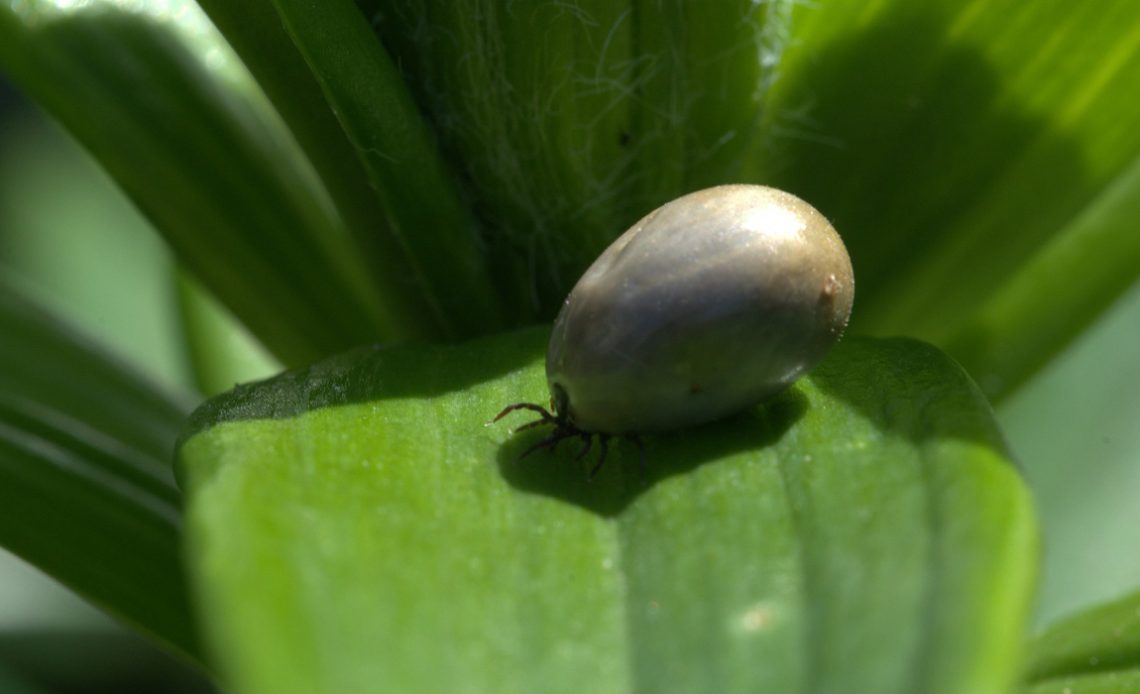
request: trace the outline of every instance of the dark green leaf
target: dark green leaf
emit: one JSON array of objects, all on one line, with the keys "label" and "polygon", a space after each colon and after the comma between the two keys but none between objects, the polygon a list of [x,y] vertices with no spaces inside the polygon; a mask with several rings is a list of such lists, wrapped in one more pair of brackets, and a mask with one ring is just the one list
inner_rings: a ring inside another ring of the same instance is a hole
[{"label": "dark green leaf", "polygon": [[206,67],[209,50],[215,60],[225,57],[224,45],[206,45],[195,55],[171,18],[162,20],[104,4],[82,5],[62,12],[46,1],[0,5],[0,67],[67,127],[93,153],[166,238],[182,262],[216,294],[285,362],[299,363],[367,341],[413,332],[393,318],[394,308],[385,305],[328,204],[325,193],[279,123],[258,99],[248,95],[234,75]]},{"label": "dark green leaf", "polygon": [[229,686],[248,694],[375,689],[397,691],[755,691],[802,692],[1006,692],[1017,674],[1019,643],[1032,596],[1037,544],[1033,514],[1022,479],[1010,463],[985,400],[956,365],[932,348],[910,341],[846,340],[810,377],[768,404],[697,430],[646,438],[647,477],[640,477],[637,445],[616,439],[602,473],[591,483],[573,447],[520,460],[519,454],[543,435],[483,424],[506,403],[547,399],[541,357],[547,331],[536,330],[445,348],[366,349],[221,396],[200,409],[179,454],[180,475],[189,491],[188,534],[208,633]]},{"label": "dark green leaf", "polygon": [[354,146],[347,137],[316,80],[285,30],[271,0],[249,0],[237,3],[226,0],[200,0],[200,4],[240,57],[278,111],[317,172],[351,235],[360,248],[378,287],[394,314],[393,319],[425,334],[442,331],[437,316],[423,299],[414,279],[409,276],[406,255],[394,238],[379,199],[373,190]]},{"label": "dark green leaf", "polygon": [[487,223],[491,258],[527,314],[551,317],[582,270],[609,242],[652,208],[695,187],[738,181],[758,119],[757,107],[771,78],[772,39],[783,29],[783,4],[734,0],[711,4],[704,2],[537,2],[524,7],[492,0],[466,0],[435,4],[412,0],[370,2],[377,31],[400,65]]},{"label": "dark green leaf", "polygon": [[0,662],[0,689],[8,694],[47,694],[46,690],[37,686],[19,673]]},{"label": "dark green leaf", "polygon": [[1022,690],[1022,694],[1135,694],[1140,691],[1140,672],[1133,671],[1108,672],[1072,677],[1063,677],[1028,687]]},{"label": "dark green leaf", "polygon": [[502,325],[502,317],[474,223],[463,204],[419,112],[408,95],[406,87],[363,16],[350,0],[315,4],[289,1],[230,3],[211,0],[205,4],[263,84],[315,164],[362,249],[366,251],[384,295],[400,298],[404,322],[421,327],[423,333],[451,336],[489,332]]}]

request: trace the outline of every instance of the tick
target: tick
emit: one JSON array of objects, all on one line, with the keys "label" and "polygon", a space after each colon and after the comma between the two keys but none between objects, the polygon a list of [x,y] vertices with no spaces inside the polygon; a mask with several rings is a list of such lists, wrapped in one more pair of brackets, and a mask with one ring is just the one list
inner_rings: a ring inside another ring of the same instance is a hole
[{"label": "tick", "polygon": [[577,437],[585,443],[579,457],[584,457],[596,435],[603,448],[589,474],[592,479],[604,463],[608,438],[686,428],[728,416],[763,401],[785,389],[820,360],[841,336],[849,318],[854,296],[854,273],[844,244],[825,216],[791,193],[759,185],[723,185],[685,195],[654,210],[621,235],[587,270],[568,296],[554,324],[546,359],[546,373],[551,396],[551,409],[532,403],[509,404],[493,421],[519,410],[535,411],[540,417],[518,429],[552,425],[551,434],[523,452],[521,458],[540,448],[553,448],[563,439]]}]

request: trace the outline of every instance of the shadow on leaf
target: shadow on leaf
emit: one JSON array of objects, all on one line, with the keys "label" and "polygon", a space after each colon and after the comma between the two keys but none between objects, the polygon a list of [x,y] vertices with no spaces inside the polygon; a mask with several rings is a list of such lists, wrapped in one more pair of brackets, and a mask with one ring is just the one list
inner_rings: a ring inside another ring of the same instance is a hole
[{"label": "shadow on leaf", "polygon": [[640,495],[665,479],[687,473],[703,465],[714,465],[741,452],[766,448],[775,444],[808,410],[808,399],[796,386],[770,401],[723,420],[690,429],[641,437],[645,458],[644,473],[641,462],[641,450],[636,442],[620,437],[611,438],[604,466],[592,480],[588,472],[597,462],[598,442],[580,459],[582,445],[579,439],[569,439],[553,450],[539,450],[520,460],[522,454],[547,434],[542,427],[513,436],[500,448],[497,458],[501,474],[511,485],[520,490],[560,499],[606,517],[616,516]]}]

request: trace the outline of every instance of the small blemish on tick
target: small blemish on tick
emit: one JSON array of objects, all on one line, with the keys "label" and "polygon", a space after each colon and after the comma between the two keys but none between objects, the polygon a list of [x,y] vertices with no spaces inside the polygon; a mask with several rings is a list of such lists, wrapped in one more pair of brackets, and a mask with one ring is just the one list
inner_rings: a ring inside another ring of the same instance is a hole
[{"label": "small blemish on tick", "polygon": [[832,301],[838,296],[842,288],[842,284],[838,279],[835,274],[829,274],[821,289],[821,300],[826,301]]}]

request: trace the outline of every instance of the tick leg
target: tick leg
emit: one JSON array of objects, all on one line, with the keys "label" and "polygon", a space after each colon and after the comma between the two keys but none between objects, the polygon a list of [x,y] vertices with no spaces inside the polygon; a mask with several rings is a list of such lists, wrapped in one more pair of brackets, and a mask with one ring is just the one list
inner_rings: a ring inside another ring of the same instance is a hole
[{"label": "tick leg", "polygon": [[555,420],[546,418],[540,418],[540,419],[524,424],[511,430],[513,434],[522,431],[543,425],[550,424],[557,424]]},{"label": "tick leg", "polygon": [[593,480],[602,467],[606,459],[608,448],[609,435],[599,435],[600,453],[597,463],[592,467],[588,474],[588,480]]},{"label": "tick leg", "polygon": [[549,448],[553,449],[561,440],[568,437],[578,435],[577,431],[571,429],[557,428],[545,438],[539,441],[528,448],[519,455],[518,460],[521,460],[537,450],[544,448]]},{"label": "tick leg", "polygon": [[579,453],[576,455],[575,460],[580,460],[591,450],[593,438],[590,434],[583,432],[579,435],[584,444]]},{"label": "tick leg", "polygon": [[531,403],[516,403],[507,406],[495,417],[490,421],[493,423],[498,421],[508,414],[518,410],[528,410],[538,413],[542,419],[538,421],[557,423],[557,418],[546,409],[539,405]]}]

